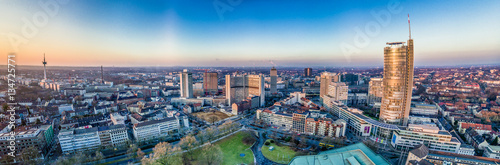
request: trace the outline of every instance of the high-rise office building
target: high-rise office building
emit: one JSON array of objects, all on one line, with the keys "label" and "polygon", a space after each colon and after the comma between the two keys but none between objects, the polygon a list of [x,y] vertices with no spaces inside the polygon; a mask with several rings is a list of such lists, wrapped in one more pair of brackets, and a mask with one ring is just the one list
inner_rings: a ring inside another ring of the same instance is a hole
[{"label": "high-rise office building", "polygon": [[271,94],[273,94],[277,93],[277,71],[275,67],[273,67],[270,71],[270,90]]},{"label": "high-rise office building", "polygon": [[206,72],[204,73],[203,84],[203,88],[205,92],[205,94],[216,94],[218,91],[218,73],[216,72]]},{"label": "high-rise office building", "polygon": [[339,101],[345,104],[347,103],[348,95],[348,87],[345,83],[341,82],[331,82],[329,85],[328,90],[326,95],[330,98],[331,101]]},{"label": "high-rise office building", "polygon": [[383,78],[371,78],[369,84],[368,96],[369,98],[369,104],[376,102],[380,102],[383,96]]},{"label": "high-rise office building", "polygon": [[259,105],[264,107],[265,103],[265,96],[264,77],[261,75],[226,75],[226,99],[228,99],[228,105],[232,105],[234,103],[241,102],[249,96],[256,96],[260,97],[260,101]]},{"label": "high-rise office building", "polygon": [[320,80],[320,98],[328,93],[328,88],[331,82],[339,82],[340,75],[335,73],[325,72],[324,71],[321,75]]},{"label": "high-rise office building", "polygon": [[404,42],[395,42],[387,43],[388,46],[384,48],[384,64],[383,87],[383,97],[381,102],[380,115],[381,121],[392,124],[407,125],[410,111],[413,82],[413,72],[414,70],[413,65],[414,57],[413,40],[410,32],[410,38],[406,46]]},{"label": "high-rise office building", "polygon": [[305,68],[304,71],[304,76],[307,77],[311,77],[312,75],[312,68]]},{"label": "high-rise office building", "polygon": [[181,97],[188,98],[192,98],[193,96],[193,88],[192,77],[192,73],[188,72],[187,68],[186,70],[185,68],[181,74],[180,72],[180,81]]}]

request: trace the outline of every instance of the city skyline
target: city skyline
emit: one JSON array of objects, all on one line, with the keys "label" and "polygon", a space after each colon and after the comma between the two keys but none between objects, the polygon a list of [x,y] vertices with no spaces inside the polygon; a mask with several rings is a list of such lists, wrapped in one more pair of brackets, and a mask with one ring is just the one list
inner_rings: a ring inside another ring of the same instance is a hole
[{"label": "city skyline", "polygon": [[[27,1],[2,1],[2,10],[14,14],[1,16],[0,31],[3,35],[0,39],[0,54],[17,53],[18,65],[39,65],[44,52],[51,66],[91,66],[95,65],[114,66],[217,66],[276,67],[299,66],[325,67],[366,66],[383,66],[383,55],[380,48],[388,41],[404,41],[407,35],[406,22],[408,12],[413,22],[413,38],[418,39],[418,49],[415,53],[415,66],[437,66],[491,64],[498,64],[500,48],[496,46],[500,41],[499,23],[494,21],[500,14],[494,10],[499,1],[491,1],[480,3],[465,1],[454,2],[453,7],[444,2],[408,2],[404,1],[384,2],[324,2],[313,4],[302,1],[283,5],[278,2],[250,1],[243,1],[239,4],[228,4],[224,1],[201,2],[194,5],[188,2],[158,2],[154,4],[145,4],[129,1],[123,3],[88,1],[84,2],[72,1],[65,4],[58,4],[57,12],[48,14],[40,4],[31,4]],[[25,37],[27,42],[14,46],[11,41],[13,34],[23,36],[24,21],[33,22],[33,17],[40,12],[46,13],[49,19],[40,26],[34,25],[37,32],[33,36]],[[380,27],[379,33],[368,36],[369,42],[359,45],[354,44],[359,30],[365,34],[365,27],[378,23]],[[390,20],[379,22],[377,16],[384,12],[390,12]],[[345,53],[345,45],[352,46],[356,49],[355,53]],[[395,6],[395,12],[387,11],[390,6]]]}]

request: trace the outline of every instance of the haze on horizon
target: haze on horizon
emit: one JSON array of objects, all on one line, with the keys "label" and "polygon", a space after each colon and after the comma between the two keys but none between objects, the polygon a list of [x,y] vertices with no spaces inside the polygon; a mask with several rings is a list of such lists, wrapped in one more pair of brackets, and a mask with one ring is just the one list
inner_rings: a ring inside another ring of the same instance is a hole
[{"label": "haze on horizon", "polygon": [[[26,0],[0,0],[0,9],[4,14],[0,15],[0,57],[6,59],[7,53],[16,52],[18,65],[41,65],[44,52],[49,66],[246,66],[309,66],[313,67],[358,66],[383,66],[383,48],[386,42],[406,41],[408,37],[407,13],[410,13],[412,35],[415,45],[415,66],[448,65],[500,64],[500,11],[500,1],[376,1],[335,2],[325,1],[311,3],[307,1],[288,2],[277,0],[272,1],[258,0],[243,0],[238,4],[231,4],[225,0],[203,1],[152,1],[148,3],[141,1],[102,1],[98,0],[78,1],[69,1],[63,5],[59,3],[57,12],[47,13],[42,4],[51,0],[30,1]],[[14,35],[22,36],[27,22],[33,24],[33,16],[39,16],[39,21],[35,26],[36,31],[17,47],[11,43]],[[377,23],[381,27],[378,32],[368,36],[369,41],[360,46],[353,43],[356,38],[371,23]],[[381,25],[374,14],[388,11],[388,6],[396,4],[398,11],[391,14],[386,24]],[[347,54],[341,50],[343,44],[352,45],[358,50],[354,53]],[[40,12],[45,13],[47,22],[40,16]],[[2,60],[0,64],[5,65],[7,60]]]}]

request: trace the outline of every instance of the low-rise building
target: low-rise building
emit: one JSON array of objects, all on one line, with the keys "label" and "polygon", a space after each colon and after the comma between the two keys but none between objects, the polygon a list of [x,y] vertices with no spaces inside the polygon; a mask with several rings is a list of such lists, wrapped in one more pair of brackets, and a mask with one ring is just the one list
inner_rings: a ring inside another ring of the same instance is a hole
[{"label": "low-rise building", "polygon": [[485,157],[497,159],[500,159],[500,146],[489,145],[485,147],[483,155]]},{"label": "low-rise building", "polygon": [[444,164],[452,165],[450,164],[466,165],[470,164],[479,165],[496,165],[500,163],[500,160],[486,157],[474,156],[440,151],[435,151],[431,150],[424,145],[419,145],[409,152],[406,163],[404,164],[411,165],[424,165],[441,164],[446,165]]},{"label": "low-rise building", "polygon": [[472,123],[463,122],[459,122],[458,126],[460,127],[458,129],[461,134],[464,134],[467,129],[469,128],[473,128],[479,135],[488,134],[493,131],[491,125],[482,124]]}]

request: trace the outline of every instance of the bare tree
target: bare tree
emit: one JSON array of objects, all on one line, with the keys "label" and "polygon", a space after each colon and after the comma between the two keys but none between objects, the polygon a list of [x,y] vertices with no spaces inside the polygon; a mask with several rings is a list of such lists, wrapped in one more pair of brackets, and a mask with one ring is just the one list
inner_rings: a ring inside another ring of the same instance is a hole
[{"label": "bare tree", "polygon": [[94,161],[97,161],[98,163],[102,160],[104,159],[104,155],[101,153],[103,152],[97,151],[95,153]]},{"label": "bare tree", "polygon": [[138,159],[142,159],[145,155],[145,153],[139,148],[138,147],[137,153],[137,157]]},{"label": "bare tree", "polygon": [[153,149],[153,154],[149,154],[151,155],[147,158],[145,156],[141,161],[141,163],[146,165],[153,164],[172,165],[183,164],[181,156],[177,153],[181,150],[177,147],[173,147],[170,143],[166,142],[161,142],[156,145]]},{"label": "bare tree", "polygon": [[186,136],[180,140],[179,145],[180,146],[183,151],[184,149],[186,155],[188,156],[189,160],[193,160],[193,155],[194,149],[192,148],[196,147],[197,143],[197,139],[190,135],[189,135],[187,136]]},{"label": "bare tree", "polygon": [[213,145],[210,143],[209,143],[203,147],[201,157],[201,161],[208,165],[216,165],[221,163],[223,158],[222,153],[222,151],[218,145]]},{"label": "bare tree", "polygon": [[132,159],[137,151],[138,149],[137,145],[136,144],[132,144],[129,146],[129,150],[128,148],[127,153],[128,159]]},{"label": "bare tree", "polygon": [[21,159],[24,165],[25,164],[30,165],[35,164],[39,164],[41,162],[40,157],[41,157],[40,152],[38,149],[32,146],[29,147],[24,149],[23,149],[21,153]]}]

